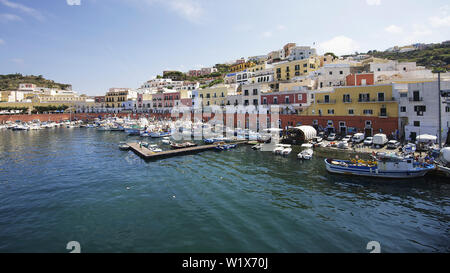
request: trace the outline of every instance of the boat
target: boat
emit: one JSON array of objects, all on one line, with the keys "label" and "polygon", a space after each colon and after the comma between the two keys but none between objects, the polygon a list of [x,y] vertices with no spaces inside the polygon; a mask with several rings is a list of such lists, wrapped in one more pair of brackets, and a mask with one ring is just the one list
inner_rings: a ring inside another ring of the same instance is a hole
[{"label": "boat", "polygon": [[276,144],[276,146],[273,150],[273,153],[278,154],[282,154],[285,149],[290,148],[291,148],[291,145],[287,144]]},{"label": "boat", "polygon": [[161,150],[157,145],[153,144],[152,145],[148,145],[148,146],[147,148],[153,152],[158,153],[158,152],[162,152],[162,148]]},{"label": "boat", "polygon": [[125,151],[130,149],[130,147],[127,143],[123,142],[120,142],[119,147],[120,150],[124,150]]},{"label": "boat", "polygon": [[139,128],[127,128],[126,130],[125,128],[125,133],[130,136],[139,136],[141,132]]},{"label": "boat", "polygon": [[237,147],[237,144],[226,144],[222,143],[218,145],[215,148],[216,150],[223,151],[232,149]]},{"label": "boat", "polygon": [[170,145],[171,142],[169,137],[164,137],[162,141],[163,144]]},{"label": "boat", "polygon": [[314,151],[311,149],[307,149],[303,151],[298,154],[297,157],[299,159],[303,159],[308,160],[312,159],[312,158]]},{"label": "boat", "polygon": [[171,143],[170,145],[173,149],[177,149],[188,148],[197,146],[197,144],[189,142],[184,142],[186,143]]},{"label": "boat", "polygon": [[341,160],[328,158],[324,160],[327,170],[331,173],[356,175],[359,176],[377,177],[388,178],[408,178],[421,177],[430,171],[435,169],[435,166],[431,164],[416,162],[413,157],[406,157],[408,158],[401,157],[395,154],[390,154],[378,153],[372,161],[356,160],[357,159],[349,160]]},{"label": "boat", "polygon": [[263,146],[259,143],[253,146],[252,147],[253,150],[260,150],[262,147]]},{"label": "boat", "polygon": [[292,151],[292,148],[291,147],[287,147],[281,151],[281,154],[285,156],[289,155]]}]

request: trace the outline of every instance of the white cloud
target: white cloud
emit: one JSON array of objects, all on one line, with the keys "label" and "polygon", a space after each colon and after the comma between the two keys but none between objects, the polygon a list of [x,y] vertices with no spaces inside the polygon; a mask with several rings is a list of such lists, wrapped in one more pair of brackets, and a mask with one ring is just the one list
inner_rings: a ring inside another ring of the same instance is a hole
[{"label": "white cloud", "polygon": [[270,31],[266,31],[262,33],[262,35],[264,38],[268,38],[272,37],[273,33]]},{"label": "white cloud", "polygon": [[21,21],[22,21],[22,18],[14,14],[10,14],[4,13],[6,14],[0,14],[0,22]]},{"label": "white cloud", "polygon": [[192,0],[171,0],[169,1],[164,1],[169,7],[171,9],[189,21],[194,22],[199,22],[200,19],[204,12],[204,11],[202,7],[199,2]]},{"label": "white cloud", "polygon": [[336,54],[336,55],[340,55],[351,54],[360,49],[360,47],[358,43],[352,39],[342,35],[333,38],[330,40],[323,42],[321,42],[318,46],[319,49],[323,51],[323,53],[330,52],[332,52]]},{"label": "white cloud", "polygon": [[22,65],[26,62],[22,59],[20,58],[13,58],[15,59],[11,59],[11,61],[18,65]]},{"label": "white cloud", "polygon": [[74,5],[79,6],[81,5],[81,0],[66,0],[67,5],[74,6]]},{"label": "white cloud", "polygon": [[7,7],[14,9],[16,9],[33,17],[38,20],[42,21],[45,20],[45,17],[37,10],[19,3],[17,3],[7,0],[0,0],[0,3]]},{"label": "white cloud", "polygon": [[420,24],[413,24],[412,29],[412,31],[407,35],[403,41],[404,44],[410,44],[414,43],[421,42],[428,36],[431,36],[434,32],[427,27],[427,26]]},{"label": "white cloud", "polygon": [[368,5],[375,6],[381,5],[381,0],[366,0],[366,2]]},{"label": "white cloud", "polygon": [[385,28],[385,30],[386,32],[394,34],[398,34],[403,32],[403,28],[396,25],[391,25]]},{"label": "white cloud", "polygon": [[437,16],[432,16],[434,17],[430,17],[429,19],[431,26],[436,28],[441,27],[450,27],[450,16],[441,17]]}]

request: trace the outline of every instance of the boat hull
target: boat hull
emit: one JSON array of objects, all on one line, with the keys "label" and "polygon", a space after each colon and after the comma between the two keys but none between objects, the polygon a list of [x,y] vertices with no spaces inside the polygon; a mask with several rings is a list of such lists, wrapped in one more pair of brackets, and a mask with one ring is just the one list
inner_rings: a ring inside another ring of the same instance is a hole
[{"label": "boat hull", "polygon": [[[329,161],[331,159],[325,159],[325,163],[327,171],[331,173],[369,177],[389,178],[404,179],[419,177],[423,177],[425,175],[430,171],[435,168],[420,168],[413,170],[385,171],[379,170],[378,167],[364,167],[366,168],[357,167],[353,168],[331,164]],[[346,162],[344,161],[338,161],[336,162]]]}]

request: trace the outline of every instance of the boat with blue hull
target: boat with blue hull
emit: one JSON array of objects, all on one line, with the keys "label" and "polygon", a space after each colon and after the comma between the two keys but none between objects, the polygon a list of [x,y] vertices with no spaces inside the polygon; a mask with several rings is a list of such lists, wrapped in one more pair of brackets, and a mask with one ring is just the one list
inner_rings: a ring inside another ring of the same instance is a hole
[{"label": "boat with blue hull", "polygon": [[332,173],[374,177],[389,178],[407,178],[422,177],[430,171],[435,169],[434,164],[420,163],[415,161],[413,157],[405,158],[394,155],[383,155],[375,157],[373,161],[353,160],[341,160],[328,158],[324,160],[327,171]]}]

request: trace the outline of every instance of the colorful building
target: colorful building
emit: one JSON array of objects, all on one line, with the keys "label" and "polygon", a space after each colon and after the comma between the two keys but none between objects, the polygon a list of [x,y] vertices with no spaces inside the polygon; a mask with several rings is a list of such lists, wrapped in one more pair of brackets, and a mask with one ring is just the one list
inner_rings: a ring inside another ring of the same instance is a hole
[{"label": "colorful building", "polygon": [[[352,87],[337,87],[328,91],[316,91],[311,94],[311,98],[315,102],[301,115],[310,116],[317,116],[316,125],[329,131],[344,134],[351,132],[364,132],[368,136],[381,132],[388,134],[396,134],[398,127],[398,101],[395,97],[392,83],[387,85],[356,86]],[[322,124],[318,123],[320,117]]]},{"label": "colorful building", "polygon": [[230,73],[233,73],[242,71],[252,67],[255,66],[255,63],[254,63],[250,61],[250,62],[237,63],[233,65],[230,66]]},{"label": "colorful building", "polygon": [[278,81],[288,81],[295,77],[306,75],[313,71],[315,71],[320,68],[320,59],[316,57],[311,57],[307,59],[288,62],[282,62],[274,64],[275,80]]}]

